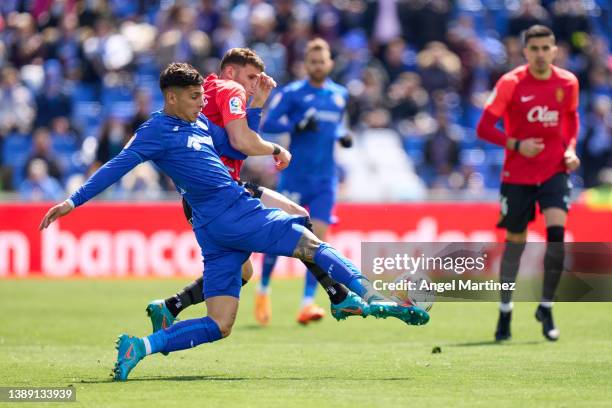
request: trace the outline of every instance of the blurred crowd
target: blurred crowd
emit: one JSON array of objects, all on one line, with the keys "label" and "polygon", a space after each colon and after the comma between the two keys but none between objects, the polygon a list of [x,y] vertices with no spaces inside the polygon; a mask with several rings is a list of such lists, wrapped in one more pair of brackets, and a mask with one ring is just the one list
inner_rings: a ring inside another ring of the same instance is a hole
[{"label": "blurred crowd", "polygon": [[[220,58],[228,48],[250,46],[266,63],[266,71],[281,84],[304,76],[302,61],[305,42],[316,35],[330,42],[336,62],[332,77],[350,91],[349,120],[356,137],[356,148],[364,144],[377,148],[371,138],[380,137],[392,142],[383,144],[400,150],[406,176],[417,193],[401,192],[380,199],[417,198],[448,194],[476,194],[497,189],[504,150],[478,140],[474,131],[484,103],[497,78],[522,62],[520,32],[537,22],[554,28],[560,52],[556,64],[575,73],[581,85],[579,154],[583,164],[573,183],[585,189],[599,184],[604,169],[612,167],[612,3],[608,0],[241,0],[1,0],[0,5],[0,190],[17,192],[25,199],[59,199],[79,185],[87,175],[118,153],[140,123],[163,103],[157,84],[160,68],[172,61],[188,61],[205,74],[217,70]],[[133,197],[158,198],[174,188],[152,165],[141,165],[108,194],[114,198]],[[270,161],[247,160],[246,177],[273,188],[277,177]],[[367,174],[351,159],[339,171],[344,181]],[[361,199],[349,190],[344,199]]]}]

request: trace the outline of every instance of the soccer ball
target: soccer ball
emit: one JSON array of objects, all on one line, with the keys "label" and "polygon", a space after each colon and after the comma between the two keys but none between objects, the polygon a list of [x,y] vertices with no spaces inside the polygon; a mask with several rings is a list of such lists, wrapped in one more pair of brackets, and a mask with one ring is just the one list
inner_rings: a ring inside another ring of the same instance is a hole
[{"label": "soccer ball", "polygon": [[[429,289],[431,281],[426,275],[419,273],[413,273],[408,272],[402,275],[401,275],[393,282],[402,289],[397,289],[389,296],[392,300],[405,305],[412,305],[428,311],[432,308],[435,300],[435,292]],[[427,282],[427,287],[422,283],[423,282]],[[408,283],[412,281],[412,285]]]}]

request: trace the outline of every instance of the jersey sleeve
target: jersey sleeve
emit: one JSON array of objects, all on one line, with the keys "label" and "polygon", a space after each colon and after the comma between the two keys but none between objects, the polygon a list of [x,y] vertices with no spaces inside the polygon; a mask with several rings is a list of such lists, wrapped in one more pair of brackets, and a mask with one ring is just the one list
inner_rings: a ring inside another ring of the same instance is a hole
[{"label": "jersey sleeve", "polygon": [[578,107],[579,99],[579,84],[578,79],[574,77],[571,82],[570,91],[570,96],[568,99],[568,112],[573,112],[577,111]]},{"label": "jersey sleeve", "polygon": [[341,112],[341,120],[336,129],[335,139],[341,139],[347,135],[348,131],[349,118],[346,109],[348,102],[349,96],[347,91],[345,91],[341,94],[345,101],[344,106]]},{"label": "jersey sleeve", "polygon": [[262,131],[268,133],[279,133],[292,132],[294,125],[289,122],[288,117],[286,122],[281,121],[291,109],[291,94],[286,90],[282,90],[273,97],[269,107],[269,110],[262,126]]},{"label": "jersey sleeve", "polygon": [[80,206],[94,197],[119,180],[122,176],[126,174],[136,166],[141,163],[141,159],[133,152],[125,149],[116,156],[101,167],[75,192],[71,195],[70,200],[75,207]]},{"label": "jersey sleeve", "polygon": [[574,77],[571,84],[570,93],[568,100],[568,104],[565,116],[563,131],[566,145],[570,145],[575,146],[577,135],[578,137],[579,125],[578,105],[579,101],[579,85],[578,80]]},{"label": "jersey sleeve", "polygon": [[263,109],[261,108],[248,108],[247,111],[247,121],[248,127],[252,130],[257,133],[259,131],[261,120],[262,113]]},{"label": "jersey sleeve", "polygon": [[139,164],[148,160],[152,160],[162,156],[164,149],[159,134],[149,127],[145,127],[139,129],[126,146],[120,153],[97,170],[76,192],[71,195],[70,199],[75,207],[83,204],[97,195],[116,182],[123,176]]},{"label": "jersey sleeve", "polygon": [[485,104],[484,110],[496,117],[502,117],[511,102],[514,91],[516,87],[516,79],[512,76],[503,75],[498,81],[494,89]]},{"label": "jersey sleeve", "polygon": [[157,132],[153,124],[147,124],[138,129],[135,134],[126,145],[123,149],[129,151],[135,154],[144,162],[148,160],[154,160],[162,156],[165,150],[161,136],[161,132]]},{"label": "jersey sleeve", "polygon": [[220,110],[222,120],[224,125],[236,119],[242,119],[246,117],[246,93],[244,89],[238,86],[231,86],[233,87],[222,88],[217,91],[217,104]]}]

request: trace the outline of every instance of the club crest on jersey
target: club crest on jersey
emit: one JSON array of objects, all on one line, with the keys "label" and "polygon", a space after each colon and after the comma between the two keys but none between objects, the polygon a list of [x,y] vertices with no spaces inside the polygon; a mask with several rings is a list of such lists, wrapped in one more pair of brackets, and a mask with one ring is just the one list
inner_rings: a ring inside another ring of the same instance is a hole
[{"label": "club crest on jersey", "polygon": [[229,107],[230,113],[235,114],[239,114],[243,113],[242,102],[240,98],[236,96],[233,97],[229,99]]},{"label": "club crest on jersey", "polygon": [[344,98],[340,95],[334,95],[333,98],[334,103],[340,108],[342,108],[344,107],[346,102],[345,102]]},{"label": "club crest on jersey", "polygon": [[533,106],[527,114],[527,119],[530,123],[539,122],[545,127],[556,126],[558,125],[559,117],[559,112],[555,110],[549,110],[548,106]]},{"label": "club crest on jersey", "polygon": [[564,98],[564,92],[563,88],[557,88],[555,94],[557,102],[562,102]]}]

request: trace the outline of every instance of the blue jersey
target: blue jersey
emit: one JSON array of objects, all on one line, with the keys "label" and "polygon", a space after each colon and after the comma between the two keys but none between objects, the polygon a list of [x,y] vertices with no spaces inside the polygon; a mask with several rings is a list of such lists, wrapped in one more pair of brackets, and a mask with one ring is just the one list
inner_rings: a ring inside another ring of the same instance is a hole
[{"label": "blue jersey", "polygon": [[[248,193],[232,179],[227,169],[220,159],[221,155],[243,161],[247,156],[231,147],[225,131],[200,114],[196,122],[190,122],[171,116],[160,111],[152,114],[151,118],[138,128],[133,138],[119,154],[104,165],[78,190],[70,198],[75,206],[79,206],[111,185],[141,162],[151,160],[172,179],[178,190],[192,207],[194,228],[205,225],[227,209],[241,196]],[[247,118],[249,125],[256,128],[259,120],[252,119],[260,116],[261,109],[249,110]]]},{"label": "blue jersey", "polygon": [[[281,178],[297,180],[311,179],[330,180],[335,179],[335,170],[334,149],[336,140],[344,136],[346,132],[343,119],[348,99],[348,92],[346,88],[328,79],[321,88],[314,87],[306,80],[298,81],[288,84],[273,99],[270,105],[270,109],[261,130],[268,133],[278,133],[291,132],[290,150],[292,154],[292,161],[289,167],[281,173]],[[312,110],[320,128],[315,132],[294,132],[295,125],[304,119],[305,115],[308,110]]]}]

